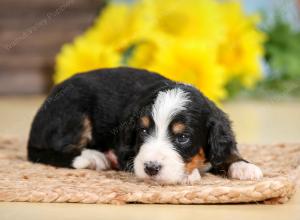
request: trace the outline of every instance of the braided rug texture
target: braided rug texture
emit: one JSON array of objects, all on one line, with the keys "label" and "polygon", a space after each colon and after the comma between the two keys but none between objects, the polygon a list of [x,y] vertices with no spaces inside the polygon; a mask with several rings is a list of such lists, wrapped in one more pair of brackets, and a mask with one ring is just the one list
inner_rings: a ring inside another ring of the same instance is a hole
[{"label": "braided rug texture", "polygon": [[264,179],[257,181],[248,181],[232,180],[209,174],[202,174],[202,178],[199,183],[192,185],[160,185],[155,182],[146,182],[137,179],[131,174],[121,172],[111,171],[98,172],[91,170],[77,170],[60,168],[56,168],[39,164],[32,164],[26,160],[26,151],[25,144],[15,138],[10,137],[0,137],[0,201],[52,202],[57,203],[67,202],[74,203],[100,203],[113,204],[136,203],[154,203],[187,204],[232,203],[257,202],[272,203],[285,203],[292,196],[300,179],[300,144],[254,145],[242,145],[238,147],[245,158],[261,167],[264,174]]}]

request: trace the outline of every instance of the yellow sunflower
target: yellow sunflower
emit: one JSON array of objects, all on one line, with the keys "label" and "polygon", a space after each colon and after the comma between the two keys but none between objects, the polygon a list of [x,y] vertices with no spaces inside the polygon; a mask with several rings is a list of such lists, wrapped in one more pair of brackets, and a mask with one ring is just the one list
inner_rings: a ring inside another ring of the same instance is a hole
[{"label": "yellow sunflower", "polygon": [[168,78],[193,85],[199,89],[207,96],[214,101],[218,101],[222,99],[227,95],[224,86],[226,82],[223,67],[217,63],[216,48],[208,47],[198,42],[185,42],[173,41],[175,42],[163,46],[158,50],[155,58],[155,62],[148,69],[162,73]]},{"label": "yellow sunflower", "polygon": [[264,50],[263,47],[263,43],[265,39],[265,35],[256,28],[260,20],[258,15],[249,16],[245,15],[239,3],[235,1],[222,4],[222,10],[224,26],[226,28],[225,39],[219,46],[219,61],[225,68],[228,80],[237,77],[239,78],[244,86],[249,87],[253,86],[257,80],[261,79],[262,75],[262,72],[260,60],[262,58]]},{"label": "yellow sunflower", "polygon": [[54,78],[54,82],[58,83],[66,79],[79,72],[83,72],[99,68],[110,67],[117,66],[120,62],[121,56],[117,53],[111,48],[100,44],[96,44],[83,38],[79,37],[75,41],[74,43],[70,45],[68,44],[64,46],[59,54],[56,59],[56,62]]},{"label": "yellow sunflower", "polygon": [[265,37],[263,33],[257,29],[259,20],[257,15],[246,15],[238,1],[199,0],[142,0],[129,3],[110,2],[103,10],[100,15],[95,21],[94,25],[73,42],[64,46],[56,58],[56,69],[54,79],[56,84],[76,73],[102,67],[112,67],[125,65],[153,70],[171,79],[193,84],[213,100],[220,101],[226,97],[225,86],[233,79],[238,79],[246,87],[253,86],[262,76],[260,60],[263,55],[263,44]]}]

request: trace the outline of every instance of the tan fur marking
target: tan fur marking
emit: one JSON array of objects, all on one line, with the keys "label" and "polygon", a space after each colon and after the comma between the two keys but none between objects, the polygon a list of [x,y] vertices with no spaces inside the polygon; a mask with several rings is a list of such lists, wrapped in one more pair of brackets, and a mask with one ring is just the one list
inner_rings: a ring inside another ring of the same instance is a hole
[{"label": "tan fur marking", "polygon": [[83,121],[83,127],[81,136],[80,140],[78,144],[78,147],[81,148],[85,147],[88,143],[89,142],[91,141],[92,137],[92,127],[90,119],[87,117],[85,117]]},{"label": "tan fur marking", "polygon": [[150,124],[150,120],[148,116],[143,116],[141,119],[141,123],[143,127],[148,128],[149,128]]},{"label": "tan fur marking", "polygon": [[206,158],[205,160],[205,156],[204,153],[203,148],[201,148],[198,154],[193,157],[190,162],[185,165],[185,169],[188,174],[190,174],[194,169],[199,168],[204,165]]},{"label": "tan fur marking", "polygon": [[185,129],[187,127],[182,123],[178,123],[180,122],[173,124],[172,129],[173,133],[176,134],[182,133]]}]

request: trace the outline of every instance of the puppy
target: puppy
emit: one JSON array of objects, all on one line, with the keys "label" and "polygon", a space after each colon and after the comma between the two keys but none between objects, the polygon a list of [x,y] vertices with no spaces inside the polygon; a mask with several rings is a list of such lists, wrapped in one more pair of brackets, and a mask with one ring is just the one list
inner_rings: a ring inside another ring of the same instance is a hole
[{"label": "puppy", "polygon": [[227,175],[232,178],[244,180],[260,179],[263,175],[259,168],[243,159],[237,150],[235,138],[229,121],[225,113],[193,86],[172,81],[158,74],[139,69],[120,67],[122,68],[102,69],[82,74],[78,74],[56,86],[38,111],[32,124],[28,145],[28,159],[33,162],[48,164],[60,167],[67,167],[79,169],[85,168],[99,170],[115,169],[132,172],[139,178],[156,180],[162,183],[193,183],[201,178],[199,168],[208,162],[211,164],[211,171],[218,174]]}]

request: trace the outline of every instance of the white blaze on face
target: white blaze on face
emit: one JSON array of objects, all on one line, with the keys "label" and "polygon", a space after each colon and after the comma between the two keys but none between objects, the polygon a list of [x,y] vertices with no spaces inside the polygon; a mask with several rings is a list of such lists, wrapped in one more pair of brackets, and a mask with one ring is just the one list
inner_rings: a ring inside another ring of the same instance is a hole
[{"label": "white blaze on face", "polygon": [[134,161],[134,171],[137,176],[143,178],[148,178],[148,177],[144,170],[144,163],[149,162],[154,162],[159,163],[162,167],[159,173],[155,176],[153,178],[160,181],[168,183],[174,183],[179,182],[185,177],[185,164],[181,157],[174,147],[171,141],[168,137],[168,128],[173,118],[180,112],[186,109],[186,105],[190,101],[187,93],[180,89],[176,88],[175,89],[159,92],[159,93],[152,108],[152,115],[155,125],[154,131],[146,139]]}]

